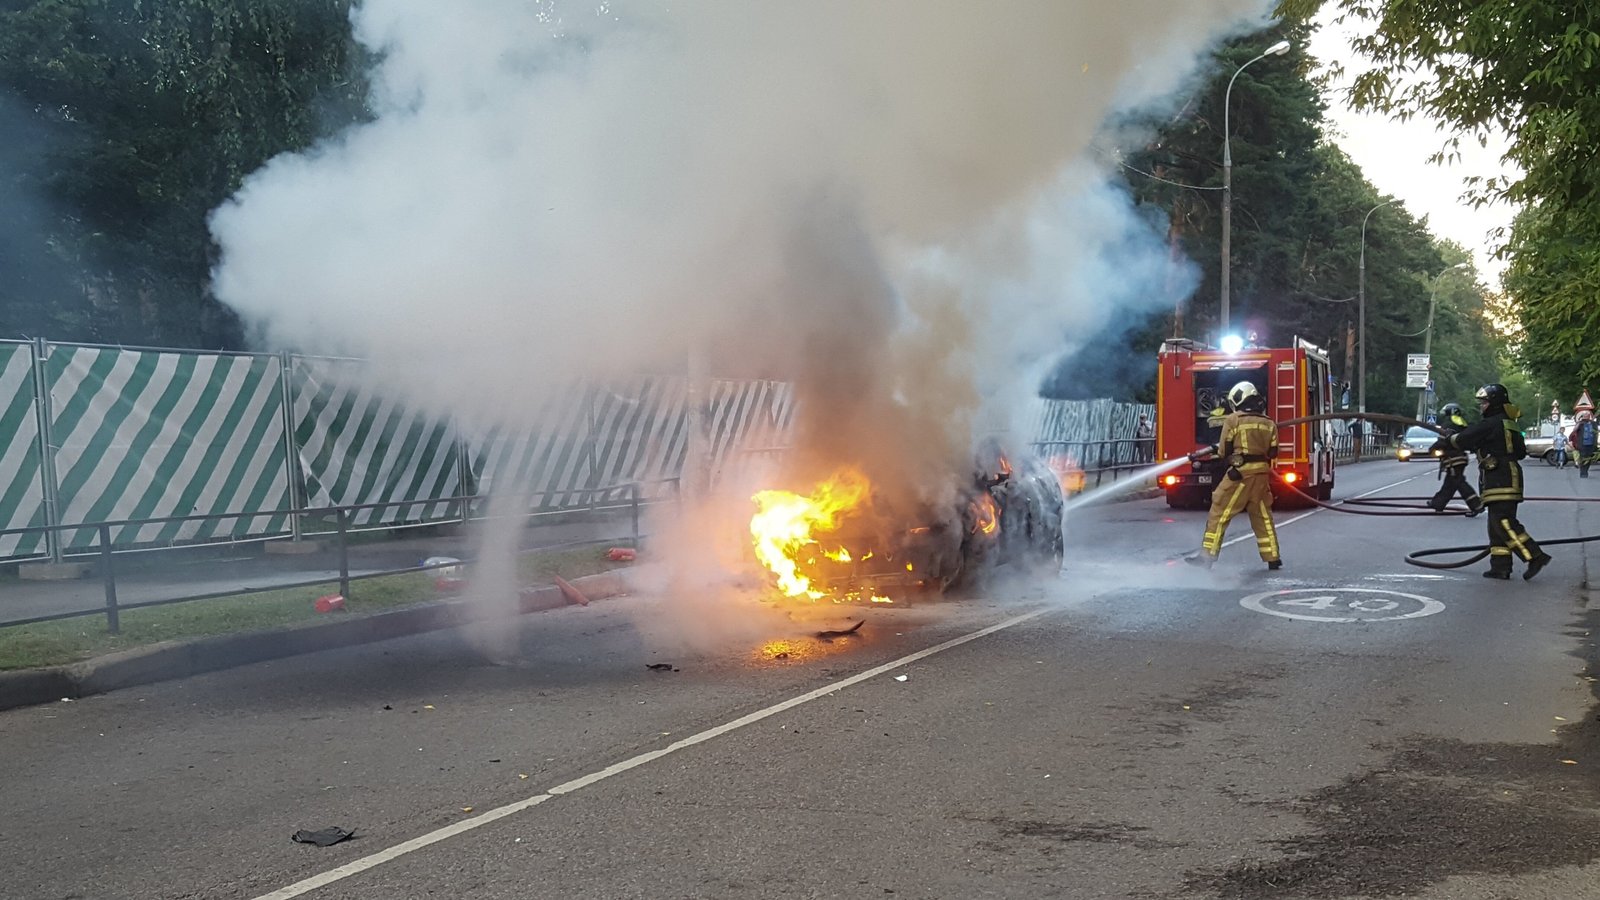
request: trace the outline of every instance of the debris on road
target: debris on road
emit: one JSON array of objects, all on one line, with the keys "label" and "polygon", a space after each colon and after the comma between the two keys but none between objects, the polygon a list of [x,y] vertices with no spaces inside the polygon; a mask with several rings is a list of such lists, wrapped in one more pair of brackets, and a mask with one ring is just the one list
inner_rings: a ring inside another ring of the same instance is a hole
[{"label": "debris on road", "polygon": [[553,580],[562,594],[569,603],[582,606],[588,606],[590,602],[589,598],[569,582],[558,576],[553,576]]},{"label": "debris on road", "polygon": [[903,674],[895,676],[895,680],[899,682],[904,682],[908,681],[908,675]]},{"label": "debris on road", "polygon": [[659,671],[678,672],[680,669],[669,663],[656,663],[652,664],[647,664],[647,668],[653,671]]},{"label": "debris on road", "polygon": [[314,831],[308,830],[302,830],[295,832],[292,836],[292,842],[311,844],[321,847],[331,846],[353,836],[354,831],[335,826]]},{"label": "debris on road", "polygon": [[466,584],[464,568],[458,558],[433,555],[422,560],[421,566],[432,568],[433,582],[435,589],[441,592],[455,592],[461,590]]},{"label": "debris on road", "polygon": [[816,637],[824,640],[851,635],[858,631],[864,623],[864,618],[849,628],[844,630],[826,630],[817,632]]}]

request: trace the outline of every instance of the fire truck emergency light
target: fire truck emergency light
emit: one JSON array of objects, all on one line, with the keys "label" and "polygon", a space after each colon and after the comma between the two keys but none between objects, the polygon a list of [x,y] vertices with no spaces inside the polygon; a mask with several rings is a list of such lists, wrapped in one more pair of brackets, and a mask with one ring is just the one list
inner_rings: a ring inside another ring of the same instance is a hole
[{"label": "fire truck emergency light", "polygon": [[1222,337],[1219,342],[1221,351],[1230,354],[1238,354],[1244,347],[1244,339],[1238,335],[1230,334]]}]

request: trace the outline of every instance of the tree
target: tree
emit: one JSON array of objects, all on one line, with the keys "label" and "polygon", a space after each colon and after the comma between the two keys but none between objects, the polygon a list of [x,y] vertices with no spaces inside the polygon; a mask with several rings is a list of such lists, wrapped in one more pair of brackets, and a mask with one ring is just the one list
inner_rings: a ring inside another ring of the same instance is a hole
[{"label": "tree", "polygon": [[[364,61],[349,32],[349,0],[165,0],[159,4],[134,0],[0,0],[0,96],[17,97],[30,126],[29,158],[6,171],[2,185],[35,201],[37,236],[0,261],[0,323],[30,322],[56,338],[207,347],[235,346],[241,339],[236,321],[205,290],[213,255],[205,218],[249,173],[280,152],[304,147],[362,115]],[[41,271],[54,273],[49,281],[19,274]]]},{"label": "tree", "polygon": [[[1462,139],[1480,139],[1495,130],[1512,138],[1505,160],[1522,174],[1471,183],[1476,202],[1504,201],[1523,205],[1503,252],[1510,258],[1506,282],[1526,333],[1519,357],[1537,378],[1568,390],[1600,378],[1600,224],[1600,0],[1330,0],[1342,19],[1366,23],[1371,29],[1354,45],[1374,66],[1356,77],[1350,95],[1357,106],[1401,117],[1431,115],[1461,133],[1442,146],[1438,159],[1447,159]],[[1280,0],[1280,13],[1307,17],[1323,4],[1323,0]]]},{"label": "tree", "polygon": [[[1049,394],[1092,393],[1108,375],[1120,375],[1129,360],[1148,360],[1157,344],[1178,324],[1188,337],[1216,338],[1220,271],[1221,106],[1227,81],[1242,65],[1276,40],[1289,38],[1294,49],[1288,55],[1263,59],[1242,72],[1234,86],[1231,126],[1234,161],[1233,319],[1268,343],[1285,343],[1298,335],[1328,348],[1342,377],[1354,381],[1354,339],[1364,217],[1368,312],[1368,409],[1414,414],[1418,391],[1404,387],[1405,355],[1421,351],[1430,290],[1424,280],[1467,255],[1459,248],[1438,244],[1399,203],[1366,215],[1386,199],[1363,176],[1358,166],[1324,136],[1321,94],[1308,75],[1315,65],[1304,53],[1309,26],[1288,22],[1230,42],[1218,51],[1216,68],[1175,117],[1148,123],[1155,137],[1126,160],[1123,172],[1138,202],[1164,210],[1171,224],[1170,237],[1202,270],[1202,283],[1176,323],[1166,317],[1101,336],[1099,357],[1075,360],[1045,386]],[[1498,377],[1494,338],[1483,317],[1483,290],[1466,278],[1443,289],[1432,350],[1443,366],[1442,388],[1457,392]],[[1144,362],[1140,381],[1150,378],[1153,367]]]}]

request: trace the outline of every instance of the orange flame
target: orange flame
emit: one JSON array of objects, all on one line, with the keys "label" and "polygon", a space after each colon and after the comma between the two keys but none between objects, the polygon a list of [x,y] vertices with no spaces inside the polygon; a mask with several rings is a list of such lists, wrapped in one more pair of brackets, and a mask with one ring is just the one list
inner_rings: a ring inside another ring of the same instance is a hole
[{"label": "orange flame", "polygon": [[[862,473],[845,468],[820,484],[807,496],[780,490],[764,490],[751,497],[758,510],[749,521],[756,557],[773,574],[777,589],[786,596],[821,600],[829,594],[815,585],[815,573],[806,571],[806,565],[816,562],[818,556],[842,563],[852,562],[856,558],[848,548],[824,549],[819,540],[834,535],[851,512],[860,508],[870,494],[870,485]],[[861,599],[860,592],[853,591],[838,599]],[[868,595],[873,602],[890,602],[885,598]],[[869,551],[862,559],[871,558]]]},{"label": "orange flame", "polygon": [[974,517],[974,533],[980,531],[985,534],[993,534],[998,527],[997,515],[998,511],[992,496],[986,492],[978,495],[972,502],[971,507]]},{"label": "orange flame", "polygon": [[1047,465],[1056,474],[1063,493],[1070,496],[1082,492],[1086,486],[1086,475],[1080,466],[1071,458],[1064,456],[1057,456],[1048,460]]}]

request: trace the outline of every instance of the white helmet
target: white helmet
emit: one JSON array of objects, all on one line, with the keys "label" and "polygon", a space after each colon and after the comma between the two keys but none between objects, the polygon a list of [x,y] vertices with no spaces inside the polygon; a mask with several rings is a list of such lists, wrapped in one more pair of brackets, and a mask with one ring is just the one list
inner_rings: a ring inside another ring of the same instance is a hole
[{"label": "white helmet", "polygon": [[1252,382],[1242,381],[1231,388],[1227,396],[1230,404],[1235,410],[1240,409],[1245,402],[1251,398],[1260,396],[1257,388]]}]

